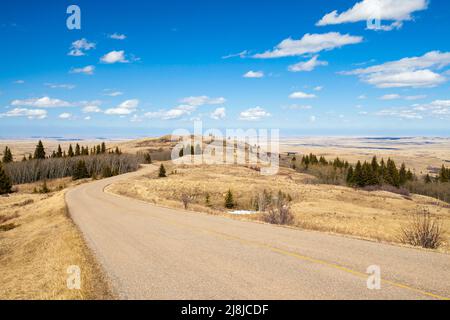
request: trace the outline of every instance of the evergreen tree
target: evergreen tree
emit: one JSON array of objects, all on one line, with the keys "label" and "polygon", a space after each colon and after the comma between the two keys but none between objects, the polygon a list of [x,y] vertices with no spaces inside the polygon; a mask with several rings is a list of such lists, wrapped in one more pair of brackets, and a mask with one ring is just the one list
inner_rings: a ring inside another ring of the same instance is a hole
[{"label": "evergreen tree", "polygon": [[118,156],[119,154],[120,156],[121,152],[118,147],[116,147],[115,152]]},{"label": "evergreen tree", "polygon": [[144,156],[144,159],[145,163],[150,164],[152,163],[152,161],[150,153],[146,153]]},{"label": "evergreen tree", "polygon": [[72,176],[73,180],[83,179],[85,178],[89,178],[89,174],[87,169],[85,161],[81,160],[79,160],[76,165],[74,169],[73,174]]},{"label": "evergreen tree", "polygon": [[347,172],[347,174],[346,181],[349,186],[353,186],[354,184],[354,170],[352,166],[350,166]]},{"label": "evergreen tree", "polygon": [[372,167],[373,172],[377,174],[378,176],[379,169],[379,165],[377,159],[377,158],[375,155],[372,159],[371,165]]},{"label": "evergreen tree", "polygon": [[364,178],[363,176],[362,165],[360,161],[358,161],[356,166],[355,167],[353,178],[354,184],[359,187],[364,187]]},{"label": "evergreen tree", "polygon": [[432,182],[431,178],[429,174],[425,174],[427,175],[424,177],[424,182],[427,184]]},{"label": "evergreen tree", "polygon": [[68,152],[68,156],[70,157],[74,157],[74,154],[75,156],[71,143],[69,146]]},{"label": "evergreen tree", "polygon": [[395,187],[400,187],[400,176],[397,168],[394,161],[390,159],[388,159],[386,167],[386,175],[385,179],[386,183]]},{"label": "evergreen tree", "polygon": [[163,164],[161,164],[159,170],[158,178],[159,177],[161,178],[166,177],[166,170]]},{"label": "evergreen tree", "polygon": [[27,161],[27,159],[25,155],[24,155],[22,159],[22,163],[23,162]]},{"label": "evergreen tree", "polygon": [[443,164],[442,167],[439,173],[439,178],[438,178],[441,183],[444,183],[449,182],[450,178],[450,169],[446,169],[446,168]]},{"label": "evergreen tree", "polygon": [[11,193],[12,184],[10,179],[3,168],[2,164],[0,162],[0,195]]},{"label": "evergreen tree", "polygon": [[225,208],[230,209],[234,208],[235,205],[232,192],[230,191],[232,190],[228,190],[228,191],[225,197]]},{"label": "evergreen tree", "polygon": [[45,159],[46,157],[45,149],[44,148],[43,144],[41,140],[39,140],[38,145],[36,147],[34,154],[34,158],[37,159]]},{"label": "evergreen tree", "polygon": [[79,145],[77,142],[75,149],[75,156],[80,156],[81,154],[81,150]]},{"label": "evergreen tree", "polygon": [[96,155],[101,154],[101,145],[97,145],[96,148],[96,154],[98,154]]},{"label": "evergreen tree", "polygon": [[2,160],[3,163],[9,163],[13,161],[13,156],[9,147],[7,146],[6,145],[4,152]]},{"label": "evergreen tree", "polygon": [[107,178],[113,176],[113,174],[110,166],[108,165],[104,167],[103,168],[102,173],[102,177],[105,178]]},{"label": "evergreen tree", "polygon": [[105,142],[102,142],[101,147],[101,152],[102,154],[106,153],[106,146]]},{"label": "evergreen tree", "polygon": [[184,156],[184,149],[182,149],[184,148],[180,149],[179,154],[179,156],[180,158]]},{"label": "evergreen tree", "polygon": [[194,148],[195,147],[191,145],[190,150],[190,154],[193,155],[195,154]]},{"label": "evergreen tree", "polygon": [[57,158],[61,158],[63,155],[62,150],[60,145],[58,145],[57,152],[56,151],[56,156]]},{"label": "evergreen tree", "polygon": [[407,172],[406,167],[404,163],[402,163],[399,173],[399,185],[404,185],[407,181]]}]

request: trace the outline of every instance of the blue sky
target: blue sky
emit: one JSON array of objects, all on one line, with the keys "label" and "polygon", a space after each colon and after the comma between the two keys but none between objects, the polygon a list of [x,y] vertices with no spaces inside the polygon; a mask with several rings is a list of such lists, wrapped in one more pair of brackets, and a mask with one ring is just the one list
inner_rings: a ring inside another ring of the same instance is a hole
[{"label": "blue sky", "polygon": [[[0,34],[3,44],[0,53],[0,137],[53,136],[80,137],[126,137],[169,133],[176,128],[191,128],[194,120],[201,119],[207,128],[279,128],[282,135],[449,135],[450,105],[449,84],[450,72],[450,4],[445,0],[388,0],[206,1],[27,1],[19,0],[0,3]],[[69,30],[66,25],[67,7],[75,3],[81,10],[81,30]]]}]

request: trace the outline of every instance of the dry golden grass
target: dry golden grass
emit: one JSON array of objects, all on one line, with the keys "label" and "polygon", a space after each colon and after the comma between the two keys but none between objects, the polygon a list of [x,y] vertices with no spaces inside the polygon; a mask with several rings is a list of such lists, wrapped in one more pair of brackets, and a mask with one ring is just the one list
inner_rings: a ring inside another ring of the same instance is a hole
[{"label": "dry golden grass", "polygon": [[[338,186],[308,184],[312,177],[281,167],[279,174],[274,176],[262,176],[257,172],[244,167],[219,165],[215,166],[202,165],[198,166],[175,165],[166,163],[168,178],[157,178],[157,173],[112,185],[107,190],[111,192],[141,199],[155,204],[183,209],[181,195],[185,193],[196,196],[189,208],[190,210],[207,212],[214,214],[223,214],[236,218],[259,220],[262,215],[256,214],[243,216],[229,215],[224,208],[224,195],[230,188],[237,203],[237,209],[252,209],[252,200],[265,189],[275,195],[280,190],[291,195],[293,199],[291,206],[295,216],[295,226],[310,229],[349,235],[382,241],[397,242],[403,226],[409,223],[414,213],[423,208],[427,208],[431,214],[442,222],[445,232],[445,242],[441,250],[450,251],[450,209],[449,205],[434,199],[417,195],[409,197],[382,191],[370,192]],[[210,196],[210,206],[206,205],[206,193]]]},{"label": "dry golden grass", "polygon": [[[16,193],[6,197],[0,197],[0,216],[12,218],[1,225],[13,224],[14,228],[8,231],[0,231],[0,299],[106,299],[111,298],[109,287],[93,257],[85,244],[79,231],[67,215],[66,210],[63,190],[49,194]],[[68,275],[67,268],[72,265],[78,265],[81,269],[81,290],[68,290],[66,283]],[[27,189],[33,186],[23,186],[19,189]],[[53,187],[51,181],[48,186]],[[54,183],[59,185],[60,181]]]}]

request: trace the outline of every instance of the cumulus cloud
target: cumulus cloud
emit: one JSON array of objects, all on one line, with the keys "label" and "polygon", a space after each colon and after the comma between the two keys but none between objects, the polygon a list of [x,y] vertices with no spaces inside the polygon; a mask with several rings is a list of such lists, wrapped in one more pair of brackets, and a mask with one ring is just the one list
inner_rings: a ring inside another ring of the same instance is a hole
[{"label": "cumulus cloud", "polygon": [[191,97],[186,97],[180,100],[181,103],[186,104],[197,107],[205,105],[215,105],[224,104],[226,101],[226,99],[222,97],[215,98],[211,98],[207,96],[189,96]]},{"label": "cumulus cloud", "polygon": [[105,90],[106,92],[103,94],[105,95],[113,97],[119,96],[123,95],[123,92],[119,91],[115,91]]},{"label": "cumulus cloud", "polygon": [[330,50],[352,44],[356,44],[362,42],[363,38],[359,36],[354,36],[347,34],[344,35],[337,32],[330,32],[323,34],[305,34],[301,39],[297,40],[290,38],[284,40],[273,49],[253,56],[255,58],[276,58],[292,56],[300,56],[306,54],[317,53],[326,50]]},{"label": "cumulus cloud", "polygon": [[130,99],[132,100],[127,100],[121,103],[121,104],[114,108],[107,109],[104,114],[111,115],[127,115],[136,112],[136,110],[139,104],[139,100],[135,99]]},{"label": "cumulus cloud", "polygon": [[211,113],[210,117],[215,120],[219,120],[225,118],[226,116],[226,109],[223,107],[221,107],[216,109]]},{"label": "cumulus cloud", "polygon": [[100,60],[103,63],[109,64],[120,63],[126,63],[130,62],[125,58],[125,51],[123,50],[119,50],[121,51],[112,51],[104,55]]},{"label": "cumulus cloud", "polygon": [[172,120],[181,118],[183,116],[190,115],[194,110],[195,112],[196,107],[189,105],[180,105],[176,107],[168,110],[161,110],[154,112],[148,112],[144,114],[145,117],[153,119],[154,118],[158,118],[164,120]]},{"label": "cumulus cloud", "polygon": [[51,98],[47,96],[40,98],[23,99],[25,100],[23,100],[17,99],[12,101],[11,104],[13,106],[23,106],[32,107],[45,108],[66,107],[70,107],[74,105],[72,103],[63,100]]},{"label": "cumulus cloud", "polygon": [[242,76],[245,78],[263,78],[264,76],[264,72],[260,71],[249,71]]},{"label": "cumulus cloud", "polygon": [[319,26],[333,25],[345,23],[351,23],[376,19],[380,20],[393,21],[393,23],[387,26],[381,26],[381,30],[388,31],[402,26],[402,22],[412,20],[413,18],[412,14],[417,11],[425,10],[428,6],[428,0],[364,0],[359,2],[358,2],[350,9],[339,14],[336,9],[333,11],[325,15],[317,24]]},{"label": "cumulus cloud", "polygon": [[446,77],[438,72],[443,68],[450,65],[450,52],[443,53],[438,51],[431,51],[422,56],[418,57],[405,58],[395,61],[385,63],[365,68],[362,68],[347,72],[341,72],[345,75],[357,75],[363,81],[379,88],[424,87],[434,87],[446,81]]},{"label": "cumulus cloud", "polygon": [[23,84],[26,82],[23,80],[16,80],[12,83],[17,84]]},{"label": "cumulus cloud", "polygon": [[53,89],[66,89],[70,90],[75,88],[76,86],[72,84],[59,84],[49,83],[45,83],[45,86],[49,87]]},{"label": "cumulus cloud", "polygon": [[398,94],[387,94],[382,96],[378,99],[383,100],[392,100],[399,99],[402,97]]},{"label": "cumulus cloud", "polygon": [[308,72],[313,70],[318,66],[327,66],[329,62],[318,60],[319,55],[315,55],[309,60],[304,62],[300,62],[295,64],[288,67],[288,70],[292,72]]},{"label": "cumulus cloud", "polygon": [[126,35],[124,34],[114,33],[110,35],[109,34],[109,38],[117,40],[122,40],[126,39]]},{"label": "cumulus cloud", "polygon": [[72,119],[73,117],[74,116],[70,113],[62,113],[58,116],[60,119],[69,120],[67,119]]},{"label": "cumulus cloud", "polygon": [[95,48],[95,43],[89,42],[84,38],[82,38],[82,39],[74,41],[71,46],[70,50],[68,54],[70,56],[84,56],[86,51],[90,50]]},{"label": "cumulus cloud", "polygon": [[15,108],[11,110],[10,110],[5,113],[0,114],[0,117],[26,117],[29,119],[45,119],[47,116],[47,111],[42,109],[35,109],[19,108]]},{"label": "cumulus cloud", "polygon": [[270,116],[272,115],[266,111],[262,108],[258,106],[257,107],[248,109],[244,111],[241,112],[240,115],[239,119],[245,121],[257,121]]},{"label": "cumulus cloud", "polygon": [[294,99],[309,99],[316,98],[316,95],[314,94],[310,94],[299,91],[295,92],[289,95],[289,98]]},{"label": "cumulus cloud", "polygon": [[74,68],[69,72],[72,73],[79,73],[87,75],[92,75],[94,74],[95,66],[90,65],[85,67],[79,68]]},{"label": "cumulus cloud", "polygon": [[385,116],[396,117],[406,119],[423,119],[427,117],[433,117],[443,119],[450,119],[450,100],[435,100],[431,102],[424,104],[414,104],[408,107],[384,109],[376,113],[376,115],[381,116]]},{"label": "cumulus cloud", "polygon": [[85,113],[99,113],[103,111],[96,105],[85,105],[87,106],[83,107],[82,112]]}]

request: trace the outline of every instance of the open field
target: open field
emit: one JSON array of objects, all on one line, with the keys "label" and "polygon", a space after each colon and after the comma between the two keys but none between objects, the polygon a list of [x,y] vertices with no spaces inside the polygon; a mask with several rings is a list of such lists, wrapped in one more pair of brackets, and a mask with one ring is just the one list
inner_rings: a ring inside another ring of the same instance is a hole
[{"label": "open field", "polygon": [[351,163],[355,163],[359,160],[370,160],[375,154],[380,160],[383,156],[386,159],[390,157],[398,164],[405,163],[406,167],[414,169],[416,174],[425,174],[428,172],[434,173],[436,168],[440,168],[443,164],[450,166],[450,138],[416,137],[393,138],[385,137],[368,137],[364,138],[348,137],[305,137],[301,138],[282,138],[280,141],[280,152],[298,152],[301,154],[307,154],[311,153],[331,159],[338,157]]},{"label": "open field", "polygon": [[[107,283],[103,278],[102,272],[97,265],[86,245],[80,233],[67,214],[64,198],[66,188],[75,184],[70,179],[58,179],[47,183],[48,187],[53,190],[64,189],[47,194],[40,194],[32,193],[35,188],[39,189],[41,184],[20,185],[17,192],[8,196],[0,196],[0,299],[99,299],[111,297]],[[68,277],[67,268],[75,264],[81,268],[81,290],[68,290],[66,282]]]},{"label": "open field", "polygon": [[[409,223],[414,214],[428,208],[432,216],[440,220],[445,231],[445,241],[440,250],[450,252],[450,205],[432,198],[416,195],[408,197],[384,191],[367,192],[346,187],[312,184],[313,177],[283,167],[276,176],[262,176],[256,171],[240,166],[205,165],[195,166],[166,164],[168,178],[157,178],[157,173],[116,183],[108,187],[106,191],[144,200],[159,205],[177,208],[184,208],[181,199],[183,193],[193,196],[192,202],[189,206],[190,210],[226,215],[234,218],[260,220],[261,214],[240,216],[228,214],[224,207],[224,197],[228,189],[232,190],[237,205],[235,209],[251,210],[253,200],[264,190],[276,195],[280,190],[292,197],[291,207],[295,217],[294,227],[344,234],[369,239],[398,243],[401,229]],[[209,197],[209,204],[205,203],[207,193]]]}]

